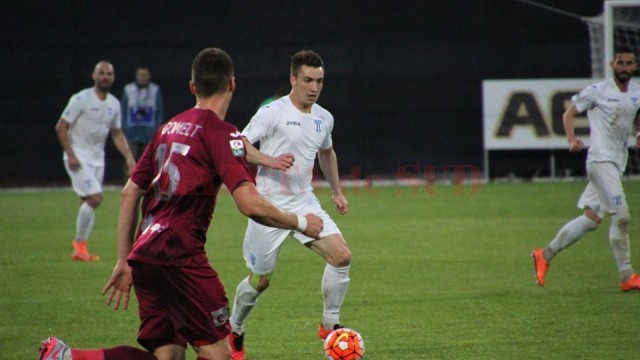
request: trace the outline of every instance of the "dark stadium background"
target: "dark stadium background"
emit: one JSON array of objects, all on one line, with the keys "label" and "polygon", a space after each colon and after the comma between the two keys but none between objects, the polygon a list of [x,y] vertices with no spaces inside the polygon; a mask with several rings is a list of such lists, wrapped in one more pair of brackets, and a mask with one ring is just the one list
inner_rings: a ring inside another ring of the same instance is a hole
[{"label": "dark stadium background", "polygon": [[[119,98],[124,84],[132,80],[135,67],[142,64],[149,66],[164,95],[166,116],[172,116],[195,103],[187,88],[191,60],[203,47],[220,46],[234,57],[238,87],[227,119],[242,129],[260,102],[282,85],[288,86],[288,58],[303,47],[316,50],[326,61],[326,83],[319,103],[332,111],[336,119],[334,141],[343,177],[358,171],[358,177],[377,176],[393,178],[401,167],[411,165],[444,167],[456,165],[483,167],[481,83],[483,79],[582,78],[591,77],[588,28],[581,20],[512,0],[412,1],[149,1],[9,0],[0,2],[0,12],[4,14],[0,30],[0,103],[3,140],[0,146],[0,185],[29,185],[68,184],[54,127],[71,94],[93,84],[89,76],[96,62],[105,58],[114,64],[117,78],[112,91]],[[523,177],[548,174],[548,151],[512,152],[492,153],[491,176],[504,176],[510,172]],[[545,3],[575,14],[593,16],[602,12],[602,1],[540,0]],[[117,183],[121,176],[122,161],[109,139],[106,180]],[[581,171],[584,155],[571,155],[564,151],[556,152],[558,167]]]}]

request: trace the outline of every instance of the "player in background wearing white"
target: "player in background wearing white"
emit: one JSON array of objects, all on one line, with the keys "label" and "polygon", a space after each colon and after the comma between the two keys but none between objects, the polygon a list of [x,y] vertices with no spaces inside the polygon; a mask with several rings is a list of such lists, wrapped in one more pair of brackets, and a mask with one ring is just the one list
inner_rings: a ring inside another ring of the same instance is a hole
[{"label": "player in background wearing white", "polygon": [[113,65],[107,61],[101,61],[95,66],[92,76],[94,86],[80,91],[72,96],[55,127],[58,139],[64,151],[63,158],[65,168],[71,180],[73,189],[82,201],[76,220],[76,237],[72,244],[73,248],[72,259],[80,261],[98,261],[99,257],[88,253],[87,242],[93,228],[95,216],[95,210],[101,203],[103,199],[103,193],[102,186],[105,166],[104,151],[107,135],[111,132],[112,138],[117,149],[123,155],[130,170],[135,166],[135,161],[127,144],[127,140],[121,127],[121,115],[120,102],[109,91],[115,79]]},{"label": "player in background wearing white", "polygon": [[[324,338],[335,328],[341,327],[339,314],[349,283],[349,273],[351,253],[337,225],[323,209],[313,192],[311,184],[314,161],[317,154],[320,167],[332,190],[332,195],[338,214],[348,213],[348,203],[341,191],[336,154],[333,148],[331,133],[334,122],[333,115],[316,103],[322,90],[324,79],[324,64],[319,55],[309,50],[302,50],[292,56],[290,67],[290,83],[292,88],[290,93],[260,108],[243,131],[248,152],[247,162],[259,165],[256,180],[258,190],[276,204],[287,211],[310,213],[320,216],[324,222],[324,227],[318,240],[308,237],[297,231],[285,230],[267,227],[249,219],[245,235],[243,248],[244,258],[251,273],[237,285],[231,318],[232,332],[230,337],[233,360],[245,359],[244,338],[244,322],[261,294],[270,285],[270,277],[275,269],[278,254],[284,241],[289,235],[324,258],[326,262],[321,288],[324,305],[323,318],[319,328],[319,337]],[[260,141],[260,152],[250,144]]]},{"label": "player in background wearing white", "polygon": [[631,217],[622,184],[622,176],[627,164],[629,136],[635,134],[635,146],[640,147],[640,134],[638,126],[634,127],[640,106],[640,85],[630,81],[633,73],[637,71],[637,59],[631,48],[621,48],[616,50],[610,65],[613,70],[614,78],[588,86],[572,98],[572,105],[564,112],[563,121],[570,152],[580,152],[584,147],[583,142],[574,135],[574,123],[576,115],[586,110],[590,126],[590,139],[591,143],[586,160],[586,166],[589,182],[578,202],[578,207],[584,210],[584,214],[565,224],[546,248],[533,250],[534,267],[537,281],[540,286],[544,286],[544,279],[550,263],[556,254],[574,243],[586,233],[596,229],[607,212],[611,215],[611,224],[609,234],[610,244],[620,277],[620,287],[622,291],[640,290],[640,277],[634,271],[630,263],[630,245],[628,228]]}]

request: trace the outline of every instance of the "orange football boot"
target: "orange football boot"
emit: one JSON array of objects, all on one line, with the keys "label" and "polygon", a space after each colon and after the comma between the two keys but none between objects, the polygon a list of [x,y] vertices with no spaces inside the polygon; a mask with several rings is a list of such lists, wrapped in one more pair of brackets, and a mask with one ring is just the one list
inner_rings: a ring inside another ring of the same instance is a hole
[{"label": "orange football boot", "polygon": [[330,333],[335,330],[341,328],[343,328],[343,326],[339,324],[334,325],[334,328],[332,329],[327,329],[322,325],[324,324],[320,323],[318,333],[319,337],[323,340],[327,338]]},{"label": "orange football boot", "polygon": [[245,360],[246,358],[245,350],[244,345],[244,333],[240,335],[236,334],[235,332],[231,332],[229,336],[229,340],[231,349],[232,356],[232,360]]},{"label": "orange football boot", "polygon": [[89,261],[99,261],[100,257],[89,253],[87,247],[86,241],[76,241],[71,242],[74,250],[71,256],[73,260],[88,262]]},{"label": "orange football boot", "polygon": [[631,275],[631,277],[625,282],[621,282],[620,285],[621,290],[627,292],[627,291],[636,290],[640,290],[640,276],[639,276],[635,273]]},{"label": "orange football boot", "polygon": [[544,286],[544,280],[545,276],[550,264],[547,262],[543,256],[543,249],[535,249],[531,254],[533,258],[534,262],[534,271],[538,285],[542,287]]}]

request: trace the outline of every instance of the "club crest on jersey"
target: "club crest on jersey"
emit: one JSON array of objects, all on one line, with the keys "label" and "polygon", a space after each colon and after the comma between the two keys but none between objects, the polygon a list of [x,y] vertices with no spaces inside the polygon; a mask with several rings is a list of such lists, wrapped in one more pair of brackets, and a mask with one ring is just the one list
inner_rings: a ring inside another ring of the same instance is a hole
[{"label": "club crest on jersey", "polygon": [[322,123],[321,120],[314,120],[315,128],[316,132],[319,133],[322,131],[322,126],[321,128]]},{"label": "club crest on jersey", "polygon": [[230,140],[230,145],[233,157],[240,157],[244,156],[244,145],[242,140]]},{"label": "club crest on jersey", "polygon": [[637,97],[631,97],[631,101],[632,101],[634,107],[638,107],[638,102],[639,98]]}]

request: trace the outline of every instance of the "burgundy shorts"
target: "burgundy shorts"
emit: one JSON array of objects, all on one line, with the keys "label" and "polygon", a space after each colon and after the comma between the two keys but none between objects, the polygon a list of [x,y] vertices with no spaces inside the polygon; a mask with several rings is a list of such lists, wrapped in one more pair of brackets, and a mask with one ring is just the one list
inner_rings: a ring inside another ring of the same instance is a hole
[{"label": "burgundy shorts", "polygon": [[139,315],[141,322],[137,341],[150,352],[163,345],[176,344],[184,346],[188,343],[197,346],[201,346],[214,343],[226,337],[230,333],[229,314],[229,306],[223,286],[217,274],[208,264],[197,267],[170,267],[145,264],[134,262],[131,266],[135,293],[139,304]]}]

